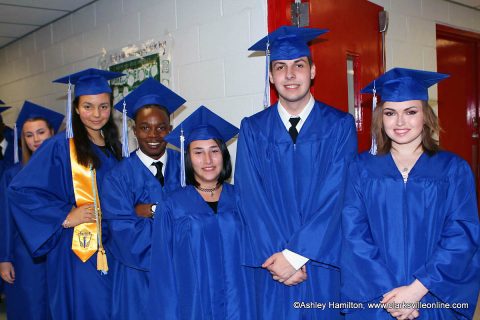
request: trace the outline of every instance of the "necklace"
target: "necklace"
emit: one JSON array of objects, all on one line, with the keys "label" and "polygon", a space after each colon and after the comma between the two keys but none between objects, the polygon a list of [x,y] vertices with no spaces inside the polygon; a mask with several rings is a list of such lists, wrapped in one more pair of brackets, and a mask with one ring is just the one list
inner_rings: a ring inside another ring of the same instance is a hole
[{"label": "necklace", "polygon": [[405,184],[408,180],[409,173],[409,169],[408,167],[404,167],[401,171],[401,174],[404,182]]},{"label": "necklace", "polygon": [[198,186],[195,188],[203,192],[207,192],[211,193],[211,197],[215,196],[214,195],[214,193],[218,188],[218,186],[216,186],[212,188],[203,188],[199,186]]},{"label": "necklace", "polygon": [[409,175],[410,167],[407,166],[403,164],[400,164],[398,159],[396,157],[392,151],[391,153],[392,157],[397,167],[400,172],[404,182],[406,184],[408,180]]}]

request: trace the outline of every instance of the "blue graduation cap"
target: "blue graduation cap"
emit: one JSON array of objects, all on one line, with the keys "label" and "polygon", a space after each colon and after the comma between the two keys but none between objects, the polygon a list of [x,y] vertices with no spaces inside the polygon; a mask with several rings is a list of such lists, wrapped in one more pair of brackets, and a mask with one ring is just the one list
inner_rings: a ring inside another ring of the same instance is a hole
[{"label": "blue graduation cap", "polygon": [[[2,113],[7,110],[11,108],[10,106],[0,106],[0,118],[3,123],[3,117],[1,116],[1,112]],[[11,133],[12,129],[4,124],[5,125],[5,129],[3,130],[10,131]]]},{"label": "blue graduation cap", "polygon": [[108,82],[108,80],[123,76],[123,73],[116,72],[112,72],[93,68],[90,68],[85,70],[62,77],[53,81],[54,83],[58,83],[71,84],[75,85],[75,98],[79,96],[86,95],[94,95],[104,93],[111,93],[112,90]]},{"label": "blue graduation cap", "polygon": [[293,26],[281,26],[251,46],[248,50],[253,51],[266,51],[268,56],[270,53],[270,61],[281,60],[290,60],[305,56],[311,57],[310,49],[308,45],[308,42],[329,31],[328,29],[310,28],[301,28]]},{"label": "blue graduation cap", "polygon": [[108,82],[108,80],[123,76],[124,74],[116,72],[112,72],[93,68],[90,68],[85,70],[62,77],[53,81],[55,83],[61,83],[68,84],[67,103],[67,108],[66,112],[67,118],[66,124],[67,138],[73,138],[73,131],[71,125],[71,84],[75,85],[75,98],[84,95],[93,95],[113,92]]},{"label": "blue graduation cap", "polygon": [[185,164],[184,160],[185,152],[185,146],[187,146],[193,141],[199,140],[220,139],[226,143],[238,133],[239,129],[222,118],[204,106],[201,106],[196,110],[173,130],[173,131],[163,138],[164,140],[181,149],[181,184],[184,188],[185,184]]},{"label": "blue graduation cap", "polygon": [[2,102],[4,101],[0,99],[0,104],[3,105],[6,103]]},{"label": "blue graduation cap", "polygon": [[0,113],[2,113],[7,110],[11,108],[10,106],[0,106]]},{"label": "blue graduation cap", "polygon": [[[377,102],[377,93],[381,96],[382,101],[399,102],[413,100],[419,100],[428,101],[428,88],[442,80],[448,78],[448,74],[419,70],[403,68],[394,68],[374,80],[361,90],[361,93],[373,93],[372,108],[372,112],[375,110]],[[372,136],[372,143],[370,151],[371,154],[376,154],[376,144],[375,137]]]},{"label": "blue graduation cap", "polygon": [[115,107],[118,111],[123,111],[123,106],[125,101],[127,115],[129,118],[133,118],[138,110],[144,106],[149,105],[158,105],[166,108],[170,114],[174,112],[187,101],[186,100],[153,78],[148,78],[143,83],[130,93],[121,101],[116,104]]},{"label": "blue graduation cap", "polygon": [[441,73],[403,68],[393,68],[370,83],[366,87],[361,90],[361,93],[367,93],[380,94],[382,101],[401,102],[411,100],[421,100],[428,101],[428,88],[442,80],[449,77],[449,75]]},{"label": "blue graduation cap", "polygon": [[123,147],[122,153],[124,157],[129,157],[128,146],[128,137],[126,116],[133,119],[138,110],[147,105],[158,105],[166,108],[169,114],[174,112],[187,101],[186,100],[153,78],[148,78],[139,86],[113,107],[123,113],[122,143]]},{"label": "blue graduation cap", "polygon": [[52,127],[55,132],[57,132],[61,125],[64,118],[63,114],[56,112],[52,110],[28,101],[25,101],[19,114],[16,121],[14,129],[15,130],[14,137],[14,162],[17,163],[19,162],[18,148],[18,130],[22,130],[25,122],[30,119],[39,118],[45,119]]},{"label": "blue graduation cap", "polygon": [[293,26],[281,26],[251,46],[248,50],[253,51],[266,51],[266,72],[265,81],[264,104],[264,108],[268,107],[269,101],[268,95],[269,83],[269,71],[270,61],[281,60],[291,60],[306,56],[310,58],[311,54],[308,42],[329,31],[328,29],[310,28],[301,28]]}]

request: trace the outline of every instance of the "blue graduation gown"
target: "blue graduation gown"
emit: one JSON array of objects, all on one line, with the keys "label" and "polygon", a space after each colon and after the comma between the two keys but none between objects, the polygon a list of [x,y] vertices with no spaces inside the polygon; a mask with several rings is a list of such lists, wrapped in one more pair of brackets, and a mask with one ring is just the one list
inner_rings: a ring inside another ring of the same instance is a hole
[{"label": "blue graduation gown", "polygon": [[235,194],[233,186],[224,183],[216,215],[192,185],[171,193],[155,218],[152,251],[148,314],[147,319],[193,319],[197,320],[228,319],[255,319],[255,298],[252,272],[240,264],[240,242],[242,223],[235,204]]},{"label": "blue graduation gown", "polygon": [[[336,319],[340,317],[339,309],[295,309],[292,305],[296,301],[325,303],[339,301],[340,278],[338,265],[341,236],[339,231],[344,182],[348,162],[353,158],[357,149],[356,133],[353,119],[350,115],[316,101],[312,111],[303,126],[294,145],[289,134],[279,116],[276,104],[242,121],[238,143],[235,177],[235,184],[238,189],[240,210],[246,221],[249,241],[245,246],[244,263],[256,267],[256,282],[259,295],[259,319],[288,319],[307,318]],[[288,287],[272,279],[268,270],[261,268],[261,264],[273,254],[288,249],[310,259],[307,265],[308,279],[299,285]]]},{"label": "blue graduation gown", "polygon": [[[63,229],[62,224],[75,203],[71,170],[68,141],[65,137],[65,133],[61,133],[43,143],[41,148],[35,152],[29,162],[24,168],[13,180],[10,185],[8,194],[10,198],[12,210],[15,214],[14,218],[20,233],[33,257],[47,255],[47,279],[49,304],[52,319],[110,319],[112,278],[111,274],[103,275],[96,268],[96,253],[84,263],[77,257],[71,249],[73,228]],[[113,155],[106,156],[99,147],[93,145],[94,151],[100,159],[102,165],[96,170],[97,176],[97,185],[101,193],[101,183],[105,174],[117,161]],[[108,262],[111,269],[115,262],[110,255]]]},{"label": "blue graduation gown", "polygon": [[157,210],[158,212],[163,202],[163,193],[180,187],[179,179],[180,163],[180,157],[179,152],[167,148],[168,155],[165,170],[165,184],[164,188],[141,161],[135,152],[115,166],[104,178],[101,197],[104,221],[109,230],[110,239],[108,245],[109,250],[119,262],[115,265],[113,285],[112,319],[141,319],[141,313],[146,303],[148,287],[148,273],[150,266],[150,252],[152,235],[153,219],[138,217],[135,212],[135,205],[145,203],[158,203]]},{"label": "blue graduation gown", "polygon": [[367,153],[362,154],[350,165],[342,221],[344,240],[342,248],[342,298],[346,301],[363,303],[365,309],[350,307],[348,317],[352,319],[392,319],[383,309],[369,309],[366,302],[380,302],[383,294],[397,287],[407,285],[417,279],[430,291],[421,301],[428,303],[442,302],[447,303],[469,303],[469,308],[446,309],[442,308],[420,309],[420,319],[472,319],[480,286],[480,234],[474,180],[468,163],[450,152],[439,152],[432,156],[423,153],[411,171],[406,185],[390,154],[376,157]]},{"label": "blue graduation gown", "polygon": [[45,257],[32,258],[18,232],[13,219],[15,213],[10,210],[9,203],[6,192],[8,186],[14,177],[22,168],[22,164],[16,164],[5,171],[0,183],[1,192],[0,197],[0,262],[12,262],[15,273],[15,279],[14,284],[4,283],[7,300],[7,317],[10,319],[23,320],[33,320],[31,319],[43,320],[50,319],[48,309],[47,294]]},{"label": "blue graduation gown", "polygon": [[[4,131],[4,137],[8,143],[5,152],[4,157],[0,162],[0,178],[4,172],[9,168],[14,165],[14,134],[12,129],[8,128],[7,127]],[[21,158],[21,151],[19,151],[19,155]]]}]

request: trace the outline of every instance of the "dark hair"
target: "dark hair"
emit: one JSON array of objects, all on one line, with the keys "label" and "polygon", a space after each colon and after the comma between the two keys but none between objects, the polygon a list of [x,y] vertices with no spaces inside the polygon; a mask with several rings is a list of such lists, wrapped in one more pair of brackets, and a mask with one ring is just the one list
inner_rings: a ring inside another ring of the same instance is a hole
[{"label": "dark hair", "polygon": [[[88,167],[91,163],[94,169],[101,167],[100,160],[93,150],[85,125],[82,122],[79,115],[76,111],[79,101],[79,97],[76,97],[72,104],[72,125],[74,136],[74,141],[77,153],[77,159],[79,163]],[[113,119],[113,98],[110,93],[110,102],[111,110],[109,118],[107,122],[102,129],[103,134],[105,141],[105,147],[112,152],[117,161],[121,159],[121,149],[118,130]]]},{"label": "dark hair", "polygon": [[[311,56],[306,56],[307,58],[307,60],[309,64],[310,69],[312,68],[313,64],[313,60]],[[278,61],[277,60],[273,60],[273,61],[270,61],[270,65],[269,66],[271,72],[273,65],[273,63],[274,61]]]},{"label": "dark hair", "polygon": [[[435,114],[432,108],[427,101],[421,100],[424,118],[424,122],[422,134],[422,142],[421,142],[423,149],[427,154],[432,155],[440,150],[438,140],[434,138],[439,134],[441,129],[439,125],[438,118]],[[377,143],[377,154],[382,155],[390,152],[391,146],[391,140],[385,132],[383,125],[383,107],[385,102],[381,102],[374,111],[372,117],[372,134],[375,138]]]},{"label": "dark hair", "polygon": [[[232,171],[232,167],[230,159],[230,155],[227,147],[223,140],[219,139],[213,139],[219,147],[222,154],[223,162],[223,167],[218,178],[217,185],[221,185],[224,181],[228,180],[231,176]],[[185,161],[186,183],[197,187],[201,185],[196,181],[194,171],[191,160],[190,153],[190,144],[186,151]]]},{"label": "dark hair", "polygon": [[155,107],[165,112],[170,122],[170,113],[166,107],[160,105],[152,104],[148,104],[150,105],[145,105],[140,108],[135,112],[134,117],[134,119],[135,123],[137,119],[137,115],[139,111],[145,108],[151,108]]},{"label": "dark hair", "polygon": [[[21,137],[22,163],[24,164],[28,163],[28,162],[31,157],[33,153],[28,147],[23,133],[23,126],[22,128]],[[49,121],[46,119],[42,117],[34,117],[26,120],[24,123],[35,121],[44,121],[47,127],[53,135],[55,133],[53,128]]]}]

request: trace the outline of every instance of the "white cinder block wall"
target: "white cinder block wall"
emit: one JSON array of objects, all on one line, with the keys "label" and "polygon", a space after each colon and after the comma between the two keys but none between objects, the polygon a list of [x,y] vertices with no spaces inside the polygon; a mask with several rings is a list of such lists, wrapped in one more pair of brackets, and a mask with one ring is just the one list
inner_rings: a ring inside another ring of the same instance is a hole
[{"label": "white cinder block wall", "polygon": [[[386,36],[386,58],[387,70],[394,67],[402,67],[419,69],[433,71],[437,71],[436,46],[436,24],[441,24],[464,30],[480,33],[480,12],[466,7],[441,0],[371,0],[369,1],[382,6],[389,12],[389,27]],[[430,99],[436,102],[437,98],[437,86],[433,86],[429,91]]]},{"label": "white cinder block wall", "polygon": [[[11,106],[20,107],[26,99],[64,113],[66,86],[51,83],[52,79],[90,67],[98,67],[102,51],[116,50],[131,44],[153,39],[158,40],[169,40],[172,63],[172,88],[187,100],[186,109],[179,113],[173,123],[177,124],[203,103],[237,126],[243,117],[262,109],[264,58],[249,58],[248,47],[267,32],[266,13],[266,0],[100,0],[0,50],[0,97]],[[4,119],[7,124],[13,124],[19,109],[17,109],[5,112]],[[236,147],[234,143],[230,149],[234,160]]]},{"label": "white cinder block wall", "polygon": [[[9,104],[18,107],[27,99],[63,112],[65,101],[65,86],[50,83],[55,78],[89,67],[98,67],[102,50],[112,51],[130,44],[152,39],[159,40],[170,39],[172,63],[172,88],[187,99],[186,109],[177,115],[174,124],[182,120],[202,103],[238,126],[242,118],[261,109],[262,101],[264,69],[264,59],[260,57],[249,57],[248,47],[267,32],[266,0],[100,0],[0,50],[0,98]],[[435,26],[437,22],[462,29],[480,32],[480,12],[440,0],[370,0],[386,8],[390,16],[390,23],[386,38],[387,68],[398,66],[436,71]],[[5,123],[13,123],[18,110],[5,112]],[[436,87],[431,93],[432,100],[436,100]],[[231,148],[235,159],[235,144]]]}]

